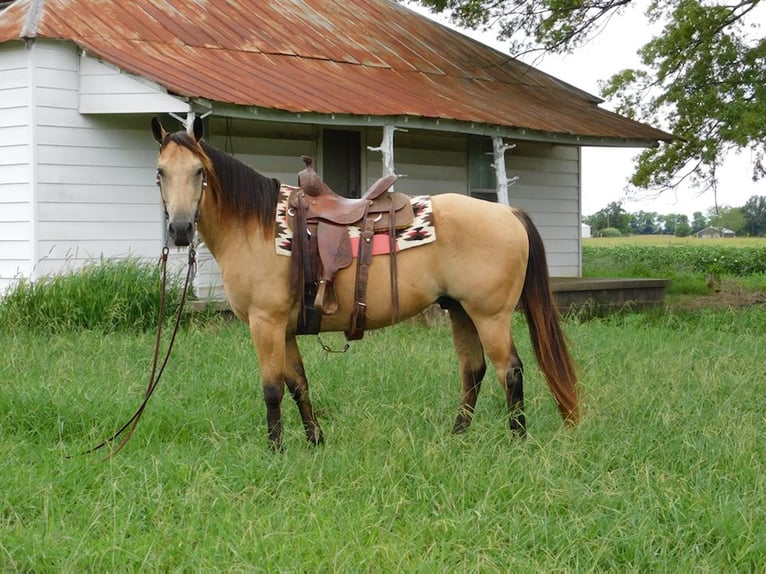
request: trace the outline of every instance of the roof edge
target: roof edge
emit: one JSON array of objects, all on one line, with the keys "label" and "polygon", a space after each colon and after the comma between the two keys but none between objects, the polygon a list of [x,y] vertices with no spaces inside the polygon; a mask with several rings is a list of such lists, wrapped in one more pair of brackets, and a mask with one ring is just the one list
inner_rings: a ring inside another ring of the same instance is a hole
[{"label": "roof edge", "polygon": [[21,30],[20,37],[24,39],[36,37],[39,24],[43,14],[45,6],[45,0],[30,0],[30,4]]},{"label": "roof edge", "polygon": [[385,116],[343,114],[326,114],[314,112],[292,112],[254,106],[241,106],[199,99],[194,99],[193,106],[198,112],[211,113],[217,116],[244,119],[301,124],[315,124],[340,127],[381,127],[385,125],[394,125],[401,128],[406,128],[487,136],[498,136],[519,141],[528,141],[559,145],[571,145],[587,147],[621,147],[642,148],[659,147],[658,139],[650,139],[581,135],[537,130],[456,120],[403,115]]}]

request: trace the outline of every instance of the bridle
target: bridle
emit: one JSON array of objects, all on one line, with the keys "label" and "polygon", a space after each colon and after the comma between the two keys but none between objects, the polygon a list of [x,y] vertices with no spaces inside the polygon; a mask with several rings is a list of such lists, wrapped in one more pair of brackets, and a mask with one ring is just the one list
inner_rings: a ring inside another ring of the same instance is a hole
[{"label": "bridle", "polygon": [[[162,250],[160,261],[162,281],[158,321],[151,372],[148,385],[145,391],[143,400],[138,408],[129,420],[125,423],[112,435],[91,449],[87,450],[84,454],[92,453],[112,443],[126,431],[128,432],[117,446],[104,460],[107,460],[118,453],[130,439],[149,401],[157,386],[167,364],[179,329],[189,285],[196,270],[196,251],[193,240],[189,246],[187,271],[179,305],[173,329],[164,358],[158,369],[161,340],[166,304],[167,278],[167,263],[169,252],[167,244],[167,224],[166,227],[165,245]],[[207,172],[203,169],[202,190],[194,218],[195,227],[198,222],[202,198],[207,187]],[[161,188],[160,173],[158,168],[156,179],[157,186]],[[165,211],[165,220],[168,221],[169,215],[163,198],[163,207]]]},{"label": "bridle", "polygon": [[145,391],[143,401],[129,420],[125,423],[112,435],[94,447],[84,452],[83,454],[90,454],[115,441],[123,432],[128,431],[120,443],[104,460],[108,460],[122,449],[131,437],[149,401],[157,386],[167,364],[178,332],[190,281],[196,266],[196,251],[193,245],[189,247],[187,272],[173,329],[163,361],[158,371],[159,355],[166,303],[167,269],[167,263],[169,248],[164,246],[160,260],[162,279],[162,287],[160,301],[159,313],[151,372],[148,385]]},{"label": "bridle", "polygon": [[[194,221],[195,227],[198,223],[203,198],[208,186],[208,175],[207,170],[203,168],[202,171],[202,176],[200,197],[197,204],[194,216]],[[161,174],[160,168],[157,168],[155,176],[155,182],[160,191],[160,195],[166,222],[169,222],[169,215],[166,202],[163,193],[162,195]],[[167,242],[167,236],[166,238],[166,244]]]}]

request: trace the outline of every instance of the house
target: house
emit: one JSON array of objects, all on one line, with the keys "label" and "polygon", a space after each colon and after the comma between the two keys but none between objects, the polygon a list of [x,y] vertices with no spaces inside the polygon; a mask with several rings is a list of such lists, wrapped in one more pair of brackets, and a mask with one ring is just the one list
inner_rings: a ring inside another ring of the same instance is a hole
[{"label": "house", "polygon": [[[157,257],[163,242],[163,215],[154,181],[156,147],[149,130],[150,117],[159,115],[167,127],[194,114],[205,117],[208,140],[264,173],[294,184],[302,153],[315,156],[320,173],[335,190],[353,197],[388,168],[406,176],[396,189],[412,194],[464,193],[512,203],[529,211],[544,236],[552,275],[580,275],[581,146],[652,146],[673,136],[598,107],[601,100],[413,12],[391,0],[310,0],[205,2],[138,0],[0,0],[0,294],[18,277],[34,278],[75,267],[92,257]],[[207,259],[198,277],[198,295],[221,296],[216,267]],[[508,192],[506,179],[516,179]]]},{"label": "house", "polygon": [[715,238],[732,238],[736,236],[736,234],[733,230],[723,227],[709,226],[697,232],[696,237],[706,239]]}]

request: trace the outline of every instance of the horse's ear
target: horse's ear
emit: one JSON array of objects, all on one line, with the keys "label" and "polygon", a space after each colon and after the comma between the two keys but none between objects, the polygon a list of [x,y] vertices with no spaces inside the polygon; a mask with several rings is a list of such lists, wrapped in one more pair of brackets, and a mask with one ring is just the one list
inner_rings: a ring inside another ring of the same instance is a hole
[{"label": "horse's ear", "polygon": [[152,132],[155,140],[161,145],[167,133],[162,126],[160,122],[156,116],[153,117],[151,122]]},{"label": "horse's ear", "polygon": [[203,123],[202,119],[198,115],[194,120],[192,128],[192,134],[195,140],[195,141],[199,142],[202,138],[204,134]]}]

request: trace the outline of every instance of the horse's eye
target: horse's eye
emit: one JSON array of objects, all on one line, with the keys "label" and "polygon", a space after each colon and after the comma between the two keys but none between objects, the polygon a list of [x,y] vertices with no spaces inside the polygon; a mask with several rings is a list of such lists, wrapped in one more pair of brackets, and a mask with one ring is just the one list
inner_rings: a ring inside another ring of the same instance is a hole
[{"label": "horse's eye", "polygon": [[196,176],[199,177],[200,177],[203,175],[204,171],[205,170],[201,167],[199,167],[196,172]]}]

